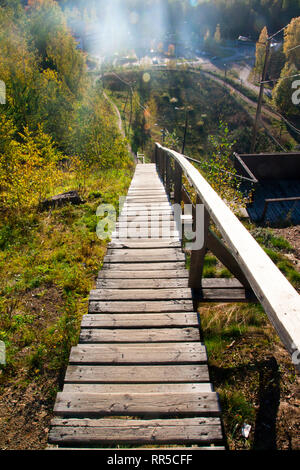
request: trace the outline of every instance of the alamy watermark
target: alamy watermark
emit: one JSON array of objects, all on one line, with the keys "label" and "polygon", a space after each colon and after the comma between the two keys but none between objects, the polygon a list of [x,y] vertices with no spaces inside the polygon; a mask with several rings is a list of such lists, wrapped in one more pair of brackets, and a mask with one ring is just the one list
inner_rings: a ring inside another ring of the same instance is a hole
[{"label": "alamy watermark", "polygon": [[300,365],[300,352],[297,347],[293,342],[291,347],[293,352],[292,355],[292,362],[295,366]]},{"label": "alamy watermark", "polygon": [[0,104],[6,104],[6,86],[4,81],[0,80]]},{"label": "alamy watermark", "polygon": [[6,363],[6,347],[4,342],[2,341],[0,341],[0,365],[5,365]]},{"label": "alamy watermark", "polygon": [[119,212],[120,216],[117,222],[117,212],[114,206],[110,204],[101,204],[97,209],[96,215],[100,218],[96,230],[98,238],[102,240],[115,239],[136,239],[147,238],[180,240],[184,239],[186,243],[186,249],[191,250],[200,250],[204,244],[204,205],[200,204],[196,205],[193,217],[193,208],[191,204],[185,204],[183,212],[180,204],[175,204],[169,207],[172,211],[157,205],[145,204],[136,209],[126,205],[125,197],[121,197],[119,201]]},{"label": "alamy watermark", "polygon": [[292,89],[296,90],[292,93],[292,103],[295,105],[299,105],[300,103],[300,80],[294,80],[292,84]]}]

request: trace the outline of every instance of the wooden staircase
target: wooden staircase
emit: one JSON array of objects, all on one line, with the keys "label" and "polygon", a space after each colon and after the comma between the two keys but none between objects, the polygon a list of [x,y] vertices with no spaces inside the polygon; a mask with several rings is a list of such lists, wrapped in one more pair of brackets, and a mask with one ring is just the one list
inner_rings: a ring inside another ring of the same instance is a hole
[{"label": "wooden staircase", "polygon": [[[58,393],[49,435],[49,444],[65,448],[102,448],[122,445],[147,446],[196,446],[202,449],[212,446],[217,449],[222,446],[223,440],[218,397],[210,383],[206,351],[200,337],[198,314],[194,312],[191,291],[188,287],[188,273],[170,203],[153,164],[138,164],[102,268],[97,281],[96,289],[91,292],[88,315],[83,317],[79,345],[72,348],[62,393]],[[141,238],[118,238],[126,224],[138,220]],[[209,297],[213,281],[208,281],[206,286]],[[151,218],[152,237],[148,230],[150,226],[149,213]],[[140,215],[136,218],[136,209]]]}]

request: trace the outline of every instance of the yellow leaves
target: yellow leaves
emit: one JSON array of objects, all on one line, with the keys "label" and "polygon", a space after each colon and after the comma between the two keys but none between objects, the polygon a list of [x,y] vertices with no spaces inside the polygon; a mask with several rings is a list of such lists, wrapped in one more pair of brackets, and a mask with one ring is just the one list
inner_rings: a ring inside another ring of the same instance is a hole
[{"label": "yellow leaves", "polygon": [[3,117],[4,128],[10,129],[11,137],[2,146],[0,156],[0,169],[1,203],[3,208],[12,211],[16,209],[18,211],[38,204],[49,192],[53,186],[61,177],[61,173],[57,167],[57,153],[53,146],[51,138],[44,133],[40,126],[34,135],[26,126],[21,134],[19,134],[23,141],[19,142],[12,137],[12,133],[16,130],[10,121],[5,122]]}]

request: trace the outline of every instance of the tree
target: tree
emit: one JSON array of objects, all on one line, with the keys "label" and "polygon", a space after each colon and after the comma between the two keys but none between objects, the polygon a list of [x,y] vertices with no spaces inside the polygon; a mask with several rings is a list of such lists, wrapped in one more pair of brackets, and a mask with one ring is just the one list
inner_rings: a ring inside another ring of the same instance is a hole
[{"label": "tree", "polygon": [[289,65],[293,64],[297,70],[300,70],[300,47],[298,47],[300,44],[300,16],[296,18],[293,18],[291,22],[288,27],[285,31],[284,38],[284,52],[286,56],[286,60]]},{"label": "tree", "polygon": [[266,54],[266,47],[268,36],[268,31],[266,25],[262,30],[259,37],[258,41],[256,44],[256,57],[255,68],[256,72],[260,77],[261,75],[263,70]]},{"label": "tree", "polygon": [[300,116],[300,112],[299,105],[294,104],[293,95],[294,91],[293,87],[293,83],[297,78],[295,75],[299,74],[300,64],[300,47],[298,47],[300,43],[300,17],[298,17],[293,19],[286,29],[284,37],[284,44],[283,49],[285,54],[286,60],[285,66],[283,68],[278,82],[273,92],[273,97],[275,105],[280,111],[288,116]]}]

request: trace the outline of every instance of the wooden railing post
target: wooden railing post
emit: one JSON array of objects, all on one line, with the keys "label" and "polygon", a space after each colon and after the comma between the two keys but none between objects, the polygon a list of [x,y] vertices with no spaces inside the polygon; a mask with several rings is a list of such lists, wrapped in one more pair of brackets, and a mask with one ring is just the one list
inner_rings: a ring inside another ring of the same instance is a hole
[{"label": "wooden railing post", "polygon": [[171,170],[170,159],[171,157],[166,153],[165,152],[166,166],[166,177],[165,186],[167,194],[170,198],[171,186]]},{"label": "wooden railing post", "polygon": [[181,204],[182,198],[182,169],[180,165],[175,161],[174,163],[175,167],[174,176],[174,203],[177,204]]},{"label": "wooden railing post", "polygon": [[[210,216],[208,212],[204,206],[204,217],[202,231],[203,229],[203,246],[198,250],[192,250],[191,253],[190,269],[189,274],[189,286],[192,290],[194,311],[197,311],[199,300],[201,299],[202,281],[202,277],[204,265],[204,260],[207,249],[208,235],[210,220]],[[193,231],[196,232],[196,224],[199,223],[194,216],[193,223]],[[202,203],[198,195],[196,204],[202,204]],[[195,209],[194,214],[198,214]]]}]

